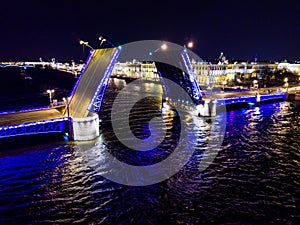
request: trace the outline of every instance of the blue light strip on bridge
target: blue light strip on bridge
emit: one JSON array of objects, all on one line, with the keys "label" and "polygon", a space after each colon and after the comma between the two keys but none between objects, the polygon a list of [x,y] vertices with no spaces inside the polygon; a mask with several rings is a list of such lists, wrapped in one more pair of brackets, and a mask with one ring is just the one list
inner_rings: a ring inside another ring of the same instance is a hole
[{"label": "blue light strip on bridge", "polygon": [[[249,103],[252,102],[256,102],[256,96],[242,96],[238,97],[232,97],[228,98],[214,99],[217,100],[217,105],[224,105],[237,103],[241,103],[245,102]],[[264,101],[279,99],[284,99],[286,98],[286,94],[285,93],[283,94],[278,94],[264,95],[260,95],[260,100],[261,102]]]},{"label": "blue light strip on bridge", "polygon": [[196,80],[195,74],[189,57],[186,51],[182,51],[181,54],[182,57],[186,67],[188,71],[189,79],[192,85],[193,97],[194,99],[199,100],[202,96],[200,88]]},{"label": "blue light strip on bridge", "polygon": [[102,79],[99,84],[95,93],[88,107],[89,112],[90,111],[99,112],[100,110],[102,101],[106,87],[108,84],[109,79],[115,64],[118,57],[121,51],[120,48],[117,48],[113,54],[112,58],[107,67],[104,74]]},{"label": "blue light strip on bridge", "polygon": [[69,126],[65,123],[69,120],[66,116],[63,118],[48,120],[26,123],[17,125],[13,125],[0,127],[0,138],[21,136],[24,135],[42,134],[49,133],[61,133],[67,130],[67,126]]},{"label": "blue light strip on bridge", "polygon": [[68,117],[64,117],[62,118],[57,119],[45,120],[39,121],[26,123],[22,124],[6,126],[2,126],[0,127],[0,131],[10,129],[22,128],[23,127],[34,126],[42,124],[46,124],[59,122],[68,121]]}]

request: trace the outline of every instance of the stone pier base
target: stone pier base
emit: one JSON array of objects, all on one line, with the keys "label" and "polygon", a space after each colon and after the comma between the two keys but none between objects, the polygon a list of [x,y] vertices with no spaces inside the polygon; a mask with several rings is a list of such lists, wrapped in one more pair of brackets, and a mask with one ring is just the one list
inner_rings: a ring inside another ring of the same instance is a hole
[{"label": "stone pier base", "polygon": [[84,118],[70,118],[69,125],[69,134],[73,141],[87,141],[95,139],[99,136],[99,118],[98,114],[94,114],[93,116]]},{"label": "stone pier base", "polygon": [[216,115],[216,101],[211,99],[207,99],[209,100],[205,100],[202,102],[204,103],[197,106],[197,112],[199,116],[208,117],[215,117]]}]

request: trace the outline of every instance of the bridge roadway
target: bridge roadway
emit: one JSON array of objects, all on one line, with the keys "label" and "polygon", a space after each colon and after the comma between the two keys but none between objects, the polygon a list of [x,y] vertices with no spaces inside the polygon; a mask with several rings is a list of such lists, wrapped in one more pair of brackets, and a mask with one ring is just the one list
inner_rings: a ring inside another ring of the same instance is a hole
[{"label": "bridge roadway", "polygon": [[[70,116],[76,118],[84,118],[88,116],[90,112],[89,109],[94,112],[94,105],[97,101],[100,102],[98,99],[100,94],[104,94],[105,89],[107,85],[110,75],[114,65],[114,62],[119,51],[117,48],[108,48],[106,49],[100,49],[94,50],[89,59],[86,68],[84,72],[79,79],[80,82],[77,83],[74,88],[74,92],[69,103],[70,112]],[[103,77],[99,77],[99,75],[103,75]]]},{"label": "bridge roadway", "polygon": [[[245,92],[231,92],[217,93],[207,94],[203,95],[203,100],[208,99],[218,99],[234,97],[247,96],[255,96],[256,94],[256,92],[254,91],[249,91]],[[259,92],[260,95],[267,94],[265,93]]]},{"label": "bridge roadway", "polygon": [[[64,104],[63,106],[38,110],[21,112],[17,112],[8,114],[0,114],[0,138],[34,134],[43,133],[57,133],[68,132],[68,118],[62,113],[66,107]],[[242,102],[251,102],[256,101],[255,92],[234,92],[228,93],[216,93],[211,95],[207,94],[203,96],[203,100],[207,100],[216,99],[217,101],[217,105],[224,105],[237,103]],[[281,99],[285,99],[285,93],[276,94],[272,94],[260,93],[262,100]],[[202,116],[207,116],[205,112]],[[224,101],[218,101],[222,99]]]},{"label": "bridge roadway", "polygon": [[[59,110],[59,108],[64,108],[65,106],[64,105],[56,108],[50,108],[39,110],[30,111],[22,112],[17,112],[8,114],[4,114],[0,115],[0,127],[13,125],[18,124],[22,124],[30,122],[34,122],[54,119],[61,118],[65,117],[64,116]],[[254,91],[250,91],[248,92],[231,92],[219,93],[207,94],[203,96],[203,100],[210,99],[224,99],[233,97],[248,96],[255,96],[256,92]],[[267,94],[265,93],[259,92],[260,95]]]},{"label": "bridge roadway", "polygon": [[223,99],[237,97],[246,97],[255,96],[257,93],[262,96],[272,95],[277,94],[281,94],[285,92],[276,93],[278,92],[273,91],[272,93],[268,93],[264,90],[260,90],[259,92],[255,91],[251,91],[237,92],[223,92],[208,94],[209,93],[204,94],[202,99],[204,100],[207,99]]},{"label": "bridge roadway", "polygon": [[4,114],[0,115],[0,127],[13,125],[18,124],[22,124],[26,123],[33,122],[48,120],[60,118],[65,117],[59,111],[57,108],[48,108],[50,109],[34,110],[35,111],[17,112],[8,114]]}]

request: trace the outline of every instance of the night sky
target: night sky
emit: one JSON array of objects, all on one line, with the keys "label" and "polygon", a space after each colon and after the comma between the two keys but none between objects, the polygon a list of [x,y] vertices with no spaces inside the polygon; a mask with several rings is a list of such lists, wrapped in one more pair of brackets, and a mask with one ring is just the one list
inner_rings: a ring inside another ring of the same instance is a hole
[{"label": "night sky", "polygon": [[195,42],[194,51],[202,58],[206,60],[218,58],[220,52],[224,52],[229,59],[238,60],[274,60],[278,61],[286,59],[290,61],[300,60],[300,2],[287,0],[278,2],[274,1],[214,1],[210,0],[204,1],[115,1],[111,0],[87,1],[66,0],[38,1],[11,1],[1,1],[0,6],[1,29],[0,44],[0,61],[11,60],[29,60],[38,61],[40,57],[46,61],[55,58],[61,61],[65,61],[85,59],[87,50],[83,53],[83,48],[79,44],[80,39],[87,41],[95,48],[99,45],[99,36],[103,36],[116,45],[119,45],[134,41],[147,40],[163,40],[183,45],[190,39]]}]

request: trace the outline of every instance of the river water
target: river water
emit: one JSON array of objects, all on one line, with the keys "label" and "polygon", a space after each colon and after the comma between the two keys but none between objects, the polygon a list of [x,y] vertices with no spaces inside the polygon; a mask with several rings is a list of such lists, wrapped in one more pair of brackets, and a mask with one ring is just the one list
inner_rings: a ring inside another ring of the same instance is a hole
[{"label": "river water", "polygon": [[[31,144],[20,147],[2,148],[0,154],[0,224],[168,224],[300,224],[300,104],[289,102],[279,102],[264,104],[258,107],[251,106],[247,108],[230,110],[226,114],[227,118],[223,144],[213,162],[202,172],[198,167],[204,151],[208,148],[207,140],[211,134],[212,120],[204,118],[193,118],[194,129],[189,131],[194,133],[195,140],[186,140],[195,146],[195,152],[185,166],[176,174],[161,182],[145,186],[129,186],[116,183],[105,178],[110,169],[103,152],[108,151],[120,160],[133,165],[147,165],[159,162],[168,156],[178,141],[178,128],[175,114],[170,113],[165,118],[168,129],[167,136],[159,148],[150,152],[136,152],[125,147],[115,136],[110,123],[110,110],[114,95],[125,85],[124,81],[113,79],[109,83],[100,115],[102,121],[100,138],[94,141],[81,143],[61,141],[51,141],[34,144],[34,137]],[[150,98],[136,105],[134,112],[131,116],[132,132],[141,137],[149,135],[149,129],[145,128],[145,121],[158,113],[159,101]],[[149,83],[141,88],[137,88],[136,92],[161,92],[157,85]]]}]

